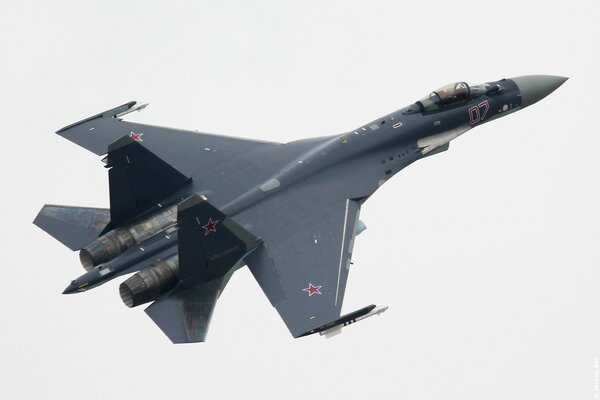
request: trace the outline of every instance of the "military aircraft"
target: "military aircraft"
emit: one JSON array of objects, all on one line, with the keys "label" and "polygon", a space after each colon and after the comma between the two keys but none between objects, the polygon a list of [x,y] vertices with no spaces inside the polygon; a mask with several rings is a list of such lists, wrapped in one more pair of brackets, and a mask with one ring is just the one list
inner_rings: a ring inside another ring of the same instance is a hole
[{"label": "military aircraft", "polygon": [[144,125],[120,120],[125,115],[148,105],[133,101],[59,129],[58,134],[103,158],[109,179],[110,209],[45,205],[33,222],[73,251],[79,250],[80,261],[87,272],[71,282],[63,293],[81,293],[122,275],[137,272],[119,285],[120,296],[127,307],[153,302],[144,310],[174,343],[204,342],[215,304],[234,271],[246,265],[295,338],[317,333],[335,335],[343,326],[382,312],[387,308],[371,305],[341,317],[341,312],[355,236],[367,228],[358,218],[362,204],[382,185],[412,162],[446,151],[450,141],[477,126],[529,106],[551,93],[568,79],[560,76],[531,75],[473,85],[461,81],[443,87],[410,105],[341,135],[305,139],[283,144]]}]

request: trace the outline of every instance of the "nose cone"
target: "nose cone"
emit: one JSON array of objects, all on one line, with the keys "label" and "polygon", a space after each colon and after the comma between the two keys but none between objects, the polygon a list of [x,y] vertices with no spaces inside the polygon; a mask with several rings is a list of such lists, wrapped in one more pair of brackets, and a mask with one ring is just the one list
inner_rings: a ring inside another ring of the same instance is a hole
[{"label": "nose cone", "polygon": [[70,294],[77,293],[85,291],[86,287],[88,284],[87,283],[83,284],[82,284],[77,280],[73,280],[69,285],[63,292],[63,294]]},{"label": "nose cone", "polygon": [[521,96],[521,105],[523,108],[535,103],[547,96],[563,84],[568,78],[566,77],[547,75],[527,75],[529,76],[516,77],[511,79],[519,88]]},{"label": "nose cone", "polygon": [[69,285],[63,292],[63,294],[70,294],[78,292],[78,286],[76,282],[74,281],[69,284]]}]

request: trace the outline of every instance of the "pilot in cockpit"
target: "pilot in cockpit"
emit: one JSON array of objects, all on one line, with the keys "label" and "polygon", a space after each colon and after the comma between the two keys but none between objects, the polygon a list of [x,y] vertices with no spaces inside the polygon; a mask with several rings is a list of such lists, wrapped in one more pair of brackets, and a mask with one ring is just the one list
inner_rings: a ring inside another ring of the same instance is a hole
[{"label": "pilot in cockpit", "polygon": [[424,98],[418,101],[404,110],[405,115],[417,112],[428,112],[437,110],[466,101],[470,98],[479,96],[489,92],[496,88],[486,84],[473,86],[470,87],[466,82],[457,82],[445,86],[433,92]]}]

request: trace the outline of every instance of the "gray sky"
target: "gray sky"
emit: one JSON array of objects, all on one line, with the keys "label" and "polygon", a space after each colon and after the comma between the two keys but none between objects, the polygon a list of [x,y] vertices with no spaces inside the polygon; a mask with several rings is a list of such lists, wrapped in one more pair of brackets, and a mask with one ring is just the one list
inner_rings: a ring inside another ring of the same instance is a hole
[{"label": "gray sky", "polygon": [[[251,1],[190,2],[104,1],[91,4],[78,1],[0,1],[0,109],[3,143],[0,149],[4,229],[0,231],[3,254],[0,332],[0,397],[6,399],[53,398],[73,399],[170,398],[310,398],[505,399],[594,399],[594,358],[600,357],[599,160],[600,134],[594,120],[598,101],[600,2],[576,0],[568,2],[395,1]],[[30,223],[44,203],[107,207],[107,175],[98,157],[53,134],[60,127],[133,99],[151,102],[147,109],[128,120],[280,142],[344,132],[410,103],[445,83],[461,80],[475,83],[528,74],[553,74],[571,77],[563,87],[533,107],[473,130],[452,143],[450,151],[414,164],[391,180],[366,203],[360,216],[369,229],[357,238],[343,309],[348,312],[371,303],[391,306],[385,314],[345,329],[343,334],[330,340],[317,336],[294,340],[246,268],[237,272],[218,303],[206,344],[173,346],[141,309],[126,309],[118,295],[119,279],[82,295],[62,296],[62,289],[83,271],[76,255]]]}]

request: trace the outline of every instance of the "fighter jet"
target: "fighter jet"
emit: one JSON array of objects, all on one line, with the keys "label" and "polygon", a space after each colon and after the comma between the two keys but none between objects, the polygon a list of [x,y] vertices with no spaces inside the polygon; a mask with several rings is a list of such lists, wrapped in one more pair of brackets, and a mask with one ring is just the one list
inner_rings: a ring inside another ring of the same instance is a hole
[{"label": "fighter jet", "polygon": [[462,82],[449,84],[408,106],[343,134],[295,141],[284,144],[159,127],[123,121],[120,117],[146,107],[146,103],[130,102],[62,128],[57,134],[100,156],[108,170],[110,209],[44,205],[33,223],[78,254],[86,272],[66,287],[64,294],[84,292],[125,274],[136,273],[119,285],[120,296],[128,308],[151,303],[144,311],[174,343],[201,342],[205,339],[216,302],[234,271],[246,265],[295,338],[317,333],[328,335],[338,334],[342,327],[386,310],[373,304],[342,316],[341,312],[355,237],[367,228],[359,218],[360,208],[378,188],[411,163],[448,150],[451,141],[471,129],[534,104],[568,80],[559,76],[531,75],[473,85]]}]

